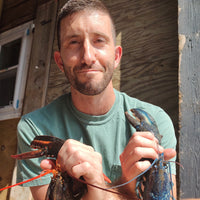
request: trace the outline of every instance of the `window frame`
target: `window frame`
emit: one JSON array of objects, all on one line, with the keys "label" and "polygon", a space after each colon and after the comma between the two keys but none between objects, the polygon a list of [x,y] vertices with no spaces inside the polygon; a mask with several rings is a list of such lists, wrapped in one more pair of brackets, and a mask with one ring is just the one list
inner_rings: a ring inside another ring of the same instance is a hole
[{"label": "window frame", "polygon": [[[21,47],[19,57],[19,62],[17,66],[17,71],[15,85],[14,93],[13,102],[11,105],[7,105],[1,108],[0,109],[0,120],[4,120],[8,119],[17,118],[21,116],[22,109],[26,83],[27,74],[29,65],[31,51],[32,41],[32,31],[34,27],[33,22],[31,21],[24,24],[9,30],[0,34],[0,47],[5,44],[11,42],[20,38],[22,38]],[[0,70],[0,73],[4,73],[3,70]]]}]

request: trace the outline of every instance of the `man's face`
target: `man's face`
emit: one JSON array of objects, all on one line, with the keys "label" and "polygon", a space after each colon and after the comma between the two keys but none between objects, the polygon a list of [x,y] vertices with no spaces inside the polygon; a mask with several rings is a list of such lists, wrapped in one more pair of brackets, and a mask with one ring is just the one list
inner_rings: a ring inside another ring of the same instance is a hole
[{"label": "man's face", "polygon": [[112,77],[114,69],[116,68],[120,60],[121,56],[121,47],[115,47],[113,35],[113,31],[112,27],[111,20],[108,15],[102,12],[98,11],[89,11],[85,10],[74,14],[63,19],[61,22],[60,38],[61,46],[60,52],[61,53],[57,52],[57,59],[55,53],[55,59],[58,65],[61,64],[60,68],[62,68],[72,87],[73,88],[83,94],[88,95],[96,95],[102,92],[111,82]]}]

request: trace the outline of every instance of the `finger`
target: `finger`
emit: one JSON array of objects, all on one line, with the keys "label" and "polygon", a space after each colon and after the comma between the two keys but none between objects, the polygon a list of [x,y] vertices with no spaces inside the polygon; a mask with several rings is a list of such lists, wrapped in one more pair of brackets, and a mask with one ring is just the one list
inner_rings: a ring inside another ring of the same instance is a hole
[{"label": "finger", "polygon": [[144,137],[144,138],[156,141],[158,144],[158,139],[156,138],[152,132],[148,131],[144,132],[146,131],[142,131],[140,132],[135,132],[132,137],[139,135],[140,136]]},{"label": "finger", "polygon": [[134,148],[131,152],[130,150],[129,154],[124,154],[124,151],[120,156],[121,165],[126,167],[127,169],[129,168],[137,162],[143,158],[149,159],[153,159],[153,160],[157,158],[158,158],[158,153],[152,148],[145,148],[141,147],[138,147]]},{"label": "finger", "polygon": [[94,168],[94,166],[90,165],[92,164],[88,162],[84,162],[80,164],[72,167],[72,175],[76,177],[76,178],[80,178],[82,176],[84,177],[85,181],[91,184],[99,185],[103,185],[101,184],[104,183],[104,178],[103,173],[101,168]]},{"label": "finger", "polygon": [[53,160],[47,159],[45,159],[41,161],[40,166],[43,170],[52,169],[56,168],[55,163]]},{"label": "finger", "polygon": [[136,163],[135,162],[135,166],[134,164],[131,170],[135,171],[134,172],[134,177],[137,176],[143,172],[151,166],[151,165],[150,161],[146,160],[142,161],[140,161]]},{"label": "finger", "polygon": [[[62,169],[63,167],[66,171],[65,167],[67,167],[67,163],[69,164],[70,162],[74,165],[77,164],[82,161],[82,157],[81,155],[85,153],[85,154],[89,153],[89,154],[94,152],[94,151],[93,147],[86,145],[83,144],[77,141],[70,139],[66,141],[60,150],[58,154],[58,159],[57,157],[58,162],[61,166]],[[71,166],[69,165],[68,168],[69,170]],[[76,163],[73,161],[76,160]]]},{"label": "finger", "polygon": [[95,168],[98,168],[98,166],[102,166],[102,157],[100,153],[96,152],[87,152],[81,151],[77,151],[75,152],[68,158],[67,163],[65,166],[65,170],[70,171],[74,166],[79,165],[82,163],[86,162],[91,164],[95,170]]},{"label": "finger", "polygon": [[133,152],[135,148],[139,147],[144,148],[150,148],[154,149],[157,153],[162,153],[164,151],[163,147],[162,147],[159,145],[158,144],[155,140],[147,139],[149,138],[144,138],[143,136],[139,135],[135,135],[134,138],[133,136],[124,150],[123,154],[126,155],[126,154],[128,155],[133,153],[131,152]]},{"label": "finger", "polygon": [[164,160],[169,160],[176,156],[176,151],[173,149],[165,149],[164,152]]},{"label": "finger", "polygon": [[[124,170],[123,169],[122,174],[123,172],[122,177],[125,178],[125,181],[129,181],[139,175],[143,172],[150,167],[151,164],[150,161],[144,160],[146,161],[140,161],[131,166],[128,170]],[[136,182],[137,179],[133,180],[135,181],[132,181],[131,187],[133,187],[134,189]]]},{"label": "finger", "polygon": [[94,150],[94,148],[93,147],[82,143],[76,140],[72,139],[68,139],[68,141],[67,139],[62,147],[65,146],[69,147],[73,146],[77,148],[82,148],[88,151],[89,151],[93,152]]},{"label": "finger", "polygon": [[153,139],[146,138],[142,136],[138,135],[137,134],[134,138],[134,140],[130,141],[130,143],[137,147],[143,147],[150,148],[154,148],[154,150],[159,151],[163,151],[164,149],[159,145],[158,144],[156,137],[155,140]]}]

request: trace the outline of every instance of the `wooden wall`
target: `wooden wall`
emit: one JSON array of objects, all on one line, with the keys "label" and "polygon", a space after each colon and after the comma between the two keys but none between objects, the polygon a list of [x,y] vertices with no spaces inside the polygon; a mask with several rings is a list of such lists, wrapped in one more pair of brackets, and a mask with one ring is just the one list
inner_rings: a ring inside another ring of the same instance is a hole
[{"label": "wooden wall", "polygon": [[[12,155],[16,153],[17,147],[17,141],[16,130],[17,124],[19,119],[13,119],[11,120],[0,121],[0,162],[1,160],[0,169],[0,188],[6,187],[7,186],[11,184],[13,169],[16,161],[9,156]],[[9,194],[9,190],[6,190],[0,193],[0,199],[5,200],[8,198]]]},{"label": "wooden wall", "polygon": [[179,61],[179,76],[180,98],[180,138],[179,142],[180,150],[180,163],[183,165],[184,169],[180,170],[180,190],[182,198],[200,198],[200,158],[199,154],[200,150],[200,1],[198,0],[179,0],[179,42],[180,40],[179,47],[180,54]]},{"label": "wooden wall", "polygon": [[49,1],[50,0],[16,0],[4,0],[3,3],[2,15],[0,19],[0,33],[10,29],[34,19],[36,15],[36,11],[38,6],[45,3]]},{"label": "wooden wall", "polygon": [[147,0],[135,1],[119,0],[109,4],[115,20],[118,33],[121,33],[121,44],[123,48],[123,55],[121,65],[120,90],[125,92],[132,96],[160,106],[165,109],[172,118],[177,130],[178,100],[177,96],[178,92],[178,48],[177,25],[177,1],[173,1],[167,0],[163,1],[157,0]]}]

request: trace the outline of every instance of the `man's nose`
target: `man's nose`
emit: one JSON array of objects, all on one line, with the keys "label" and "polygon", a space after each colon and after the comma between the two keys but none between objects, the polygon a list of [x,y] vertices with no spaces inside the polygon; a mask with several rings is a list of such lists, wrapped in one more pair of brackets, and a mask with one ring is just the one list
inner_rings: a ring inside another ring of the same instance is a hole
[{"label": "man's nose", "polygon": [[89,40],[85,40],[87,41],[84,41],[83,47],[82,62],[83,63],[87,64],[89,66],[95,63],[96,58],[95,51],[94,47]]}]

